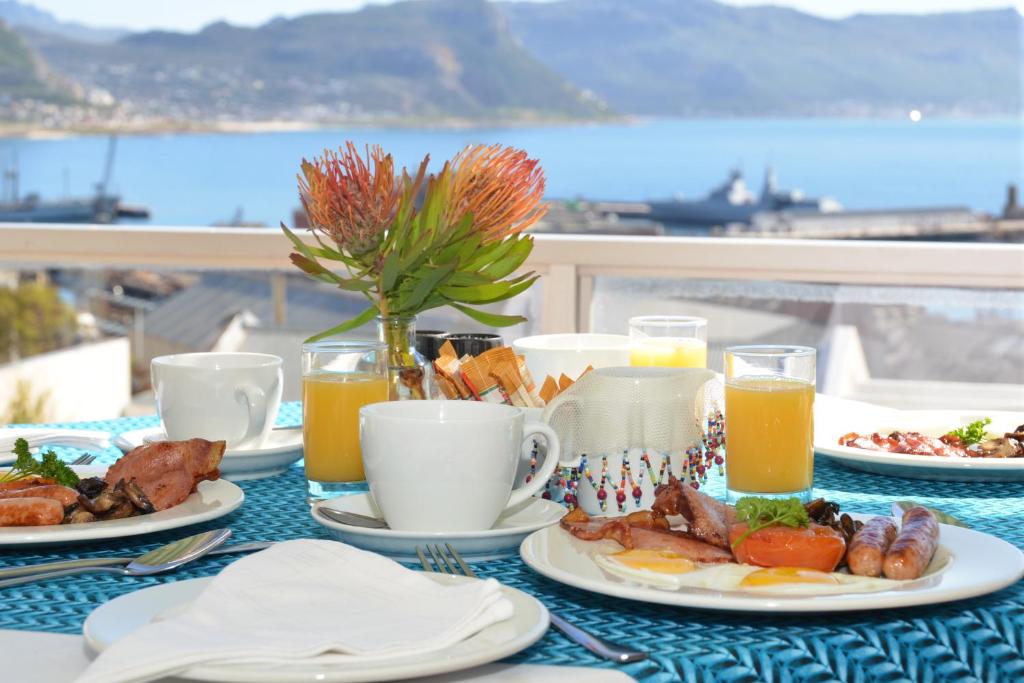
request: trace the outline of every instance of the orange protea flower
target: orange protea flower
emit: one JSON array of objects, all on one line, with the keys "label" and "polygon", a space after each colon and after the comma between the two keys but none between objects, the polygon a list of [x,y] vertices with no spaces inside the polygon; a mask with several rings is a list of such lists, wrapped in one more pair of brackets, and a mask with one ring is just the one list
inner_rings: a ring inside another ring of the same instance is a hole
[{"label": "orange protea flower", "polygon": [[519,233],[529,228],[547,212],[548,206],[540,203],[545,190],[545,177],[537,159],[529,159],[525,151],[499,145],[476,145],[466,147],[453,158],[452,163],[451,184],[446,216],[449,225],[454,225],[468,213],[472,213],[474,229],[485,234],[485,242],[497,241]]},{"label": "orange protea flower", "polygon": [[365,158],[361,157],[353,143],[347,142],[345,148],[337,151],[325,150],[324,155],[302,163],[302,175],[298,176],[300,198],[312,230],[321,232],[331,239],[342,249],[356,257],[375,250],[395,215],[401,195],[401,189],[396,181],[393,157],[378,146],[367,147]]}]

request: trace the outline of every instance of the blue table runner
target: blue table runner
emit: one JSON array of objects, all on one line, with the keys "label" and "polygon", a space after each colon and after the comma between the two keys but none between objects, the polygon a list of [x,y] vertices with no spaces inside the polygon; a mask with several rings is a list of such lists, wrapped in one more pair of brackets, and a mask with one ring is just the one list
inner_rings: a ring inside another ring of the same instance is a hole
[{"label": "blue table runner", "polygon": [[[810,615],[733,614],[659,606],[603,596],[565,586],[537,575],[516,558],[473,565],[476,571],[533,594],[550,608],[604,638],[650,650],[651,659],[621,668],[642,683],[670,681],[786,682],[865,681],[1024,681],[1024,584],[1020,583],[990,596],[936,606],[858,613]],[[975,527],[1024,548],[1024,483],[956,483],[913,480],[860,473],[816,457],[815,492],[852,511],[887,515],[892,500],[910,499],[944,510]],[[134,556],[189,533],[228,525],[234,531],[233,542],[329,537],[310,517],[301,467],[294,467],[274,478],[239,483],[247,495],[244,505],[231,515],[202,525],[140,537],[59,548],[0,550],[0,567],[84,557],[117,555]],[[126,593],[160,583],[213,575],[235,557],[208,557],[172,573],[153,577],[79,576],[0,589],[0,628],[79,634],[85,617],[101,603]],[[544,664],[610,666],[552,630],[542,640],[510,661]],[[108,430],[117,433],[158,424],[155,416],[52,426]],[[283,405],[278,424],[296,424],[301,420],[297,403]],[[115,450],[103,452],[96,464],[110,464],[121,454]],[[721,493],[722,481],[712,478],[708,492]],[[54,449],[70,457],[80,453],[71,449]]]}]

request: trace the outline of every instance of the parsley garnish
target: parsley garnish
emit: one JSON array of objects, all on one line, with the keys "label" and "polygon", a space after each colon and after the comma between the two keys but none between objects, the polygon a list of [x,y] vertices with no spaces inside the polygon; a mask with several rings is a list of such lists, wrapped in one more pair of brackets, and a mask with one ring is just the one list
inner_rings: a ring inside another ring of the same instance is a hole
[{"label": "parsley garnish", "polygon": [[37,461],[30,453],[28,443],[25,439],[20,438],[16,440],[13,452],[16,456],[16,460],[9,471],[0,476],[0,482],[19,480],[31,476],[37,476],[54,480],[59,484],[70,487],[75,487],[79,482],[79,477],[67,464],[61,461],[52,450],[41,454],[41,461]]},{"label": "parsley garnish", "polygon": [[973,422],[962,428],[952,430],[946,434],[959,438],[961,442],[967,445],[972,445],[985,440],[987,436],[985,427],[991,423],[991,418],[984,418],[984,419]]},{"label": "parsley garnish", "polygon": [[736,508],[737,520],[748,524],[748,530],[730,545],[733,549],[749,536],[760,529],[778,524],[791,527],[806,527],[811,522],[804,506],[797,498],[777,499],[758,497],[745,497],[737,501]]}]

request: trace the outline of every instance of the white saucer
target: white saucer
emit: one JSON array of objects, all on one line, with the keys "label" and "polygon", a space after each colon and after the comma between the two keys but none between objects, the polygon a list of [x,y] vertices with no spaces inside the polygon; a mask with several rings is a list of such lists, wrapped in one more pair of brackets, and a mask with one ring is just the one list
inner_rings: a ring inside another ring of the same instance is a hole
[{"label": "white saucer", "polygon": [[[221,476],[228,480],[237,481],[260,479],[280,474],[303,456],[302,429],[279,429],[271,431],[263,447],[250,449],[228,449],[225,453],[220,466]],[[158,426],[125,432],[114,438],[113,443],[124,452],[145,444],[167,439],[162,427]]]},{"label": "white saucer", "polygon": [[360,548],[382,554],[402,562],[419,562],[414,548],[430,543],[450,543],[466,560],[483,561],[517,555],[519,544],[530,534],[558,522],[567,510],[559,504],[545,499],[534,498],[504,513],[491,529],[484,531],[424,532],[366,528],[343,524],[325,518],[317,513],[320,507],[383,518],[368,493],[340,497],[316,503],[311,511],[314,520],[328,530],[332,537]]},{"label": "white saucer", "polygon": [[[268,667],[255,664],[210,664],[189,669],[175,679],[224,683],[350,683],[397,680],[462,670],[496,661],[525,649],[541,638],[547,630],[549,621],[547,609],[534,598],[514,588],[502,585],[502,590],[514,607],[513,618],[488,627],[462,641],[442,650],[423,654],[401,655],[368,661],[353,661],[344,665],[330,664],[316,658],[296,662],[286,667]],[[89,616],[82,627],[87,647],[97,653],[158,617],[195,600],[212,578],[200,578],[159,585],[122,595],[99,606]],[[428,578],[443,583],[458,583],[478,580],[460,576],[426,574]]]}]

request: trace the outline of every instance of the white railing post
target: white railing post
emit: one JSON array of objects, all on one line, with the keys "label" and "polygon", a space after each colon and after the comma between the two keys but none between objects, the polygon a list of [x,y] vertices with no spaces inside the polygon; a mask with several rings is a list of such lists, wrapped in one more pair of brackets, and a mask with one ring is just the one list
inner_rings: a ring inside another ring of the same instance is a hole
[{"label": "white railing post", "polygon": [[542,311],[541,330],[546,334],[577,332],[578,318],[578,292],[577,269],[574,264],[551,264],[542,279]]}]

